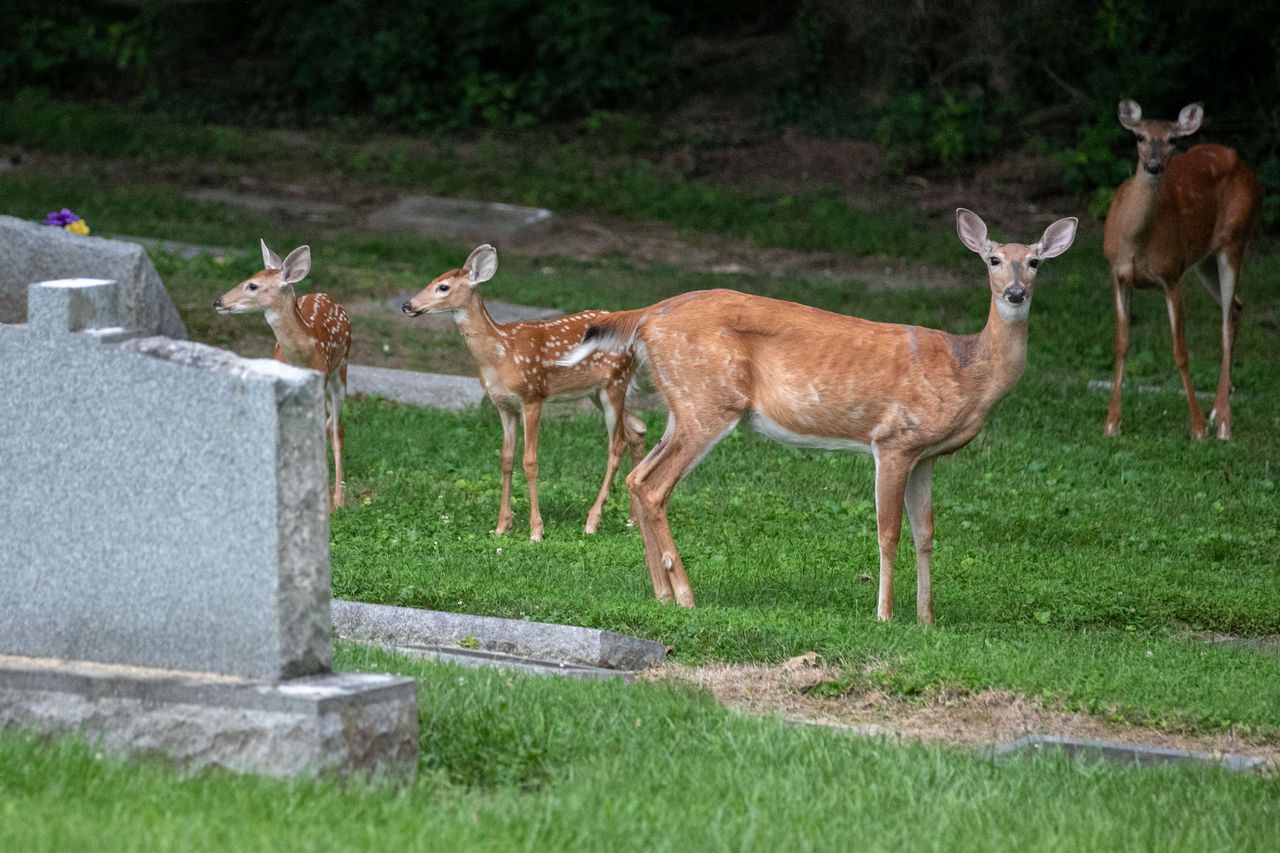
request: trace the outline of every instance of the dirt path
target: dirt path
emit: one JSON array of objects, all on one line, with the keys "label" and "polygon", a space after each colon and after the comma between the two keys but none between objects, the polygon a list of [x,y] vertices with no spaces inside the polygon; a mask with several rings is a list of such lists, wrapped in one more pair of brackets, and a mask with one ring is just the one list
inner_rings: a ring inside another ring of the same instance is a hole
[{"label": "dirt path", "polygon": [[[831,252],[815,252],[761,247],[747,241],[681,230],[665,222],[644,222],[561,213],[554,228],[509,242],[503,252],[537,258],[557,256],[583,261],[620,257],[642,270],[651,265],[669,265],[696,272],[726,275],[726,281],[735,275],[827,277],[839,281],[856,279],[880,290],[957,288],[972,283],[972,277],[949,270],[888,258],[858,258]],[[89,168],[112,180],[169,184],[201,201],[237,205],[260,213],[273,211],[327,228],[369,230],[366,220],[370,213],[403,193],[332,174],[280,182],[232,174],[214,164],[190,161],[141,164],[133,162],[95,161],[0,145],[0,159],[12,168],[73,174]]]},{"label": "dirt path", "polygon": [[711,664],[695,667],[669,663],[641,674],[645,679],[693,685],[710,691],[723,705],[752,714],[778,716],[799,723],[850,727],[860,734],[879,735],[907,741],[938,742],[965,748],[983,748],[1031,734],[1053,734],[1200,751],[1214,754],[1233,753],[1262,758],[1273,773],[1280,764],[1280,743],[1252,741],[1234,732],[1203,735],[1184,734],[1109,722],[1101,717],[1055,709],[1007,691],[986,690],[978,693],[941,692],[921,700],[908,700],[871,689],[859,690],[839,696],[812,696],[815,687],[835,681],[842,672],[808,654],[779,665]]},{"label": "dirt path", "polygon": [[973,279],[953,270],[885,258],[859,258],[831,252],[815,252],[761,247],[746,241],[682,231],[667,223],[608,220],[578,215],[562,218],[559,227],[508,249],[513,254],[529,256],[556,255],[584,262],[609,257],[626,258],[642,269],[650,265],[668,265],[690,271],[730,276],[745,275],[780,277],[795,275],[810,278],[820,276],[836,281],[859,280],[874,290],[949,289],[972,285]]}]

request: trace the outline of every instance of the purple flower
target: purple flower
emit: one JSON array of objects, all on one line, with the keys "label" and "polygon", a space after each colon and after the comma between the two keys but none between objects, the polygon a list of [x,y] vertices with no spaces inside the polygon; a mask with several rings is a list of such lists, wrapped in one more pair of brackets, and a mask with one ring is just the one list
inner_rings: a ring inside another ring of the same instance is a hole
[{"label": "purple flower", "polygon": [[79,216],[69,209],[64,208],[59,211],[51,211],[45,216],[44,224],[56,227],[64,227],[80,220]]}]

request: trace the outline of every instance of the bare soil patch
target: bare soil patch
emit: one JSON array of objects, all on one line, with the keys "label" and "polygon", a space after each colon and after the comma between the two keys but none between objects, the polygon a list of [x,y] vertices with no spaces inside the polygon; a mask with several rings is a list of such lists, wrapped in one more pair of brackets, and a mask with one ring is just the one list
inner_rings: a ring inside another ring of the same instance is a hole
[{"label": "bare soil patch", "polygon": [[884,736],[905,741],[936,742],[970,749],[986,747],[1032,734],[1054,734],[1135,743],[1218,754],[1233,753],[1262,758],[1273,771],[1280,763],[1280,743],[1259,741],[1235,732],[1216,734],[1188,734],[1110,722],[1100,717],[1054,708],[1007,691],[987,690],[976,693],[943,691],[915,701],[893,696],[872,688],[860,688],[839,696],[813,695],[814,688],[840,678],[841,670],[808,655],[780,664],[710,664],[694,667],[671,663],[643,672],[641,678],[692,685],[709,691],[725,706],[751,714],[779,716],[791,722],[851,728],[855,733]]},{"label": "bare soil patch", "polygon": [[743,275],[775,277],[799,276],[807,278],[822,276],[838,281],[859,281],[876,290],[948,289],[972,286],[973,278],[952,270],[888,258],[859,258],[831,252],[815,252],[761,247],[749,242],[716,236],[688,233],[666,223],[611,220],[581,216],[564,217],[559,228],[510,249],[513,254],[538,257],[556,256],[585,261],[609,257],[626,259],[639,270],[660,264],[688,271],[724,275],[728,278]]},{"label": "bare soil patch", "polygon": [[[880,290],[957,288],[972,284],[973,278],[950,270],[889,258],[858,258],[837,253],[764,248],[743,240],[687,232],[663,222],[642,222],[580,215],[560,216],[558,227],[530,235],[502,250],[516,255],[539,258],[564,257],[585,262],[605,258],[626,260],[638,270],[661,264],[694,272],[726,275],[726,284],[736,275],[826,277],[839,281],[856,280]],[[133,183],[142,179],[174,185],[208,201],[224,201],[239,195],[250,206],[262,207],[262,199],[276,199],[281,210],[310,211],[328,227],[369,231],[365,221],[369,214],[401,194],[397,191],[330,174],[296,176],[288,183],[234,173],[228,168],[200,160],[151,164],[105,161],[92,165],[110,179]],[[780,180],[770,174],[773,166],[791,168],[791,149],[829,152],[808,154],[797,162],[810,164],[816,181],[827,164],[841,158],[829,151],[863,151],[866,143],[830,141],[763,142],[765,165],[750,166],[748,153],[726,154],[730,162],[736,158],[759,185],[771,185]],[[86,159],[0,146],[0,157],[17,169],[29,168],[71,174],[86,168]],[[737,167],[728,162],[724,174]],[[870,183],[858,192],[870,192]]]}]

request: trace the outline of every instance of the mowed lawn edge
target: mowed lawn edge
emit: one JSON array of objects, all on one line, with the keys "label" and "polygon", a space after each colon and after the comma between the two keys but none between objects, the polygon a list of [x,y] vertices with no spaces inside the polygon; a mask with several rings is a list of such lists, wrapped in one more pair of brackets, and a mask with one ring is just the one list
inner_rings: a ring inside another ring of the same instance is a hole
[{"label": "mowed lawn edge", "polygon": [[725,711],[701,692],[665,685],[565,681],[419,662],[340,643],[336,662],[343,668],[401,672],[418,678],[422,751],[417,782],[403,787],[244,778],[211,771],[183,779],[159,762],[106,759],[82,743],[0,734],[0,845],[15,850],[321,849],[532,850],[845,849],[854,838],[859,849],[989,850],[994,849],[1269,849],[1280,828],[1280,778],[1208,768],[1174,767],[1138,770],[1093,766],[1047,757],[997,764],[978,754],[799,727]]}]

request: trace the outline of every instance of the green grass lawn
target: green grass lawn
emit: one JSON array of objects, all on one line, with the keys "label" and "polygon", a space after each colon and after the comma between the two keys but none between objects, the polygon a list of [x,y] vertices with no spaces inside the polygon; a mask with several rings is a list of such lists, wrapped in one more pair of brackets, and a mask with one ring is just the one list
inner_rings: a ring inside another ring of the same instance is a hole
[{"label": "green grass lawn", "polygon": [[[674,645],[679,660],[777,660],[812,649],[847,666],[848,678],[910,695],[942,686],[1001,687],[1136,722],[1187,729],[1245,727],[1273,737],[1280,724],[1280,660],[1246,651],[1203,647],[1192,635],[1205,630],[1252,637],[1280,632],[1279,490],[1280,377],[1275,370],[1280,253],[1258,253],[1244,274],[1246,309],[1236,360],[1235,440],[1190,442],[1158,295],[1138,294],[1128,387],[1156,384],[1163,393],[1126,395],[1125,435],[1108,441],[1100,435],[1107,397],[1086,383],[1110,375],[1113,323],[1096,231],[1044,269],[1035,300],[1026,375],[975,442],[937,468],[935,582],[939,628],[930,632],[915,625],[909,535],[900,550],[895,623],[881,626],[873,618],[877,559],[871,464],[867,457],[794,450],[740,430],[719,446],[676,492],[670,513],[701,606],[692,613],[653,602],[638,535],[625,526],[625,490],[616,490],[600,535],[587,539],[579,531],[603,470],[604,428],[596,415],[552,422],[543,430],[541,487],[549,541],[528,544],[523,483],[517,473],[515,531],[503,540],[489,536],[497,514],[499,426],[492,409],[454,415],[366,400],[347,409],[347,478],[353,505],[332,517],[334,593],[364,600],[578,623],[641,634]],[[685,290],[727,285],[870,317],[974,332],[985,318],[987,295],[982,264],[958,247],[956,261],[972,269],[973,290],[875,292],[852,281],[703,275],[675,268],[636,270],[622,260],[594,263],[555,262],[556,275],[541,274],[542,259],[509,257],[486,292],[496,298],[562,307],[633,308]],[[33,217],[52,202],[100,206],[97,227],[251,247],[259,230],[283,247],[302,235],[238,211],[187,203],[165,185],[122,186],[92,171],[74,178],[30,172],[0,176],[0,208]],[[401,291],[458,262],[459,247],[335,231],[313,235],[316,285],[346,300]],[[258,318],[218,318],[206,307],[213,297],[257,266],[255,257],[223,264],[160,257],[160,269],[195,337],[265,356],[270,340]],[[1189,292],[1189,336],[1196,382],[1207,390],[1217,377],[1216,308],[1200,290]],[[662,414],[649,413],[651,443],[662,430]],[[248,344],[235,336],[256,329]]]},{"label": "green grass lawn", "polygon": [[414,785],[395,790],[303,782],[285,783],[209,774],[181,781],[158,764],[101,760],[83,746],[0,737],[0,847],[7,850],[672,850],[1269,850],[1280,833],[1280,779],[1187,767],[1140,771],[1078,765],[1050,758],[995,765],[986,758],[938,747],[906,746],[746,717],[723,710],[703,694],[667,686],[550,680],[419,663],[341,646],[338,663],[346,668],[392,669],[418,677],[422,722],[420,776]]},{"label": "green grass lawn", "polygon": [[[516,474],[516,526],[511,536],[492,538],[498,503],[499,422],[491,409],[448,414],[366,399],[347,408],[348,507],[331,518],[334,594],[363,600],[584,624],[645,635],[672,645],[678,661],[776,661],[811,649],[844,666],[841,683],[912,697],[940,688],[1001,688],[1126,721],[1185,731],[1235,730],[1274,742],[1280,735],[1280,658],[1199,643],[1198,631],[1256,637],[1280,632],[1280,373],[1280,252],[1263,243],[1248,261],[1241,289],[1247,305],[1236,358],[1233,442],[1191,443],[1158,295],[1138,293],[1127,387],[1158,385],[1161,393],[1127,395],[1123,436],[1101,437],[1107,398],[1086,383],[1110,376],[1113,327],[1109,287],[1096,229],[1039,275],[1026,375],[975,441],[935,470],[937,629],[915,625],[909,535],[900,551],[895,623],[874,621],[876,539],[869,459],[788,449],[742,431],[730,437],[675,491],[670,517],[700,604],[693,612],[653,602],[638,534],[627,528],[624,489],[616,490],[599,536],[579,532],[604,467],[604,428],[598,415],[553,420],[544,425],[540,487],[548,541],[529,544],[523,482]],[[424,752],[420,782],[398,793],[210,777],[177,783],[162,768],[97,761],[85,749],[0,738],[0,845],[3,849],[204,847],[778,849],[929,847],[952,849],[1267,849],[1280,831],[1277,780],[1199,771],[1089,771],[1053,761],[1003,767],[947,749],[889,745],[737,717],[705,696],[665,686],[551,683],[407,662],[344,647],[341,664],[404,671],[421,677]],[[463,259],[464,247],[302,227],[185,199],[170,185],[132,181],[90,160],[71,175],[26,169],[0,175],[0,211],[33,218],[62,205],[84,211],[94,229],[253,248],[260,233],[279,248],[310,241],[316,256],[315,286],[344,301],[404,292]],[[914,223],[935,261],[971,271],[972,290],[877,292],[855,281],[701,275],[677,268],[636,269],[624,259],[583,263],[509,256],[485,292],[495,298],[571,309],[636,307],[685,290],[725,285],[876,319],[976,332],[987,313],[985,270],[952,236],[951,223]],[[264,356],[270,341],[258,318],[215,318],[208,302],[257,267],[253,258],[221,264],[160,256],[157,264],[194,337]],[[1218,358],[1216,308],[1198,288],[1188,292],[1189,341],[1197,386],[1212,391]],[[792,218],[775,218],[784,246],[805,243]],[[663,415],[649,412],[650,442],[661,432]],[[705,201],[710,223],[728,202]]]}]

